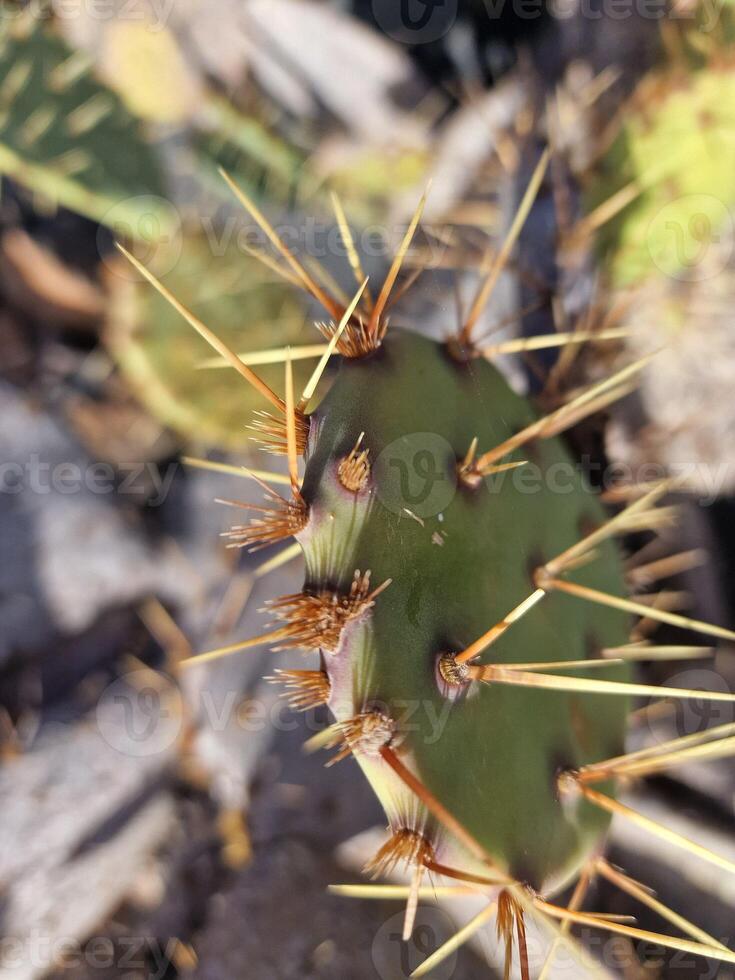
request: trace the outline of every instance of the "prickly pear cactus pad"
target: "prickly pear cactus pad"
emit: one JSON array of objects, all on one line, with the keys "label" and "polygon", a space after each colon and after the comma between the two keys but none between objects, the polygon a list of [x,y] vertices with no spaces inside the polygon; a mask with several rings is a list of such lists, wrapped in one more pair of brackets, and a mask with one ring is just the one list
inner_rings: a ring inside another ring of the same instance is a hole
[{"label": "prickly pear cactus pad", "polygon": [[[253,412],[263,407],[261,398],[230,372],[203,367],[212,351],[194,332],[182,332],[180,315],[145,284],[131,279],[128,265],[108,277],[109,303],[106,341],[128,383],[158,420],[190,440],[198,440],[207,445],[244,449],[253,446],[250,423]],[[295,292],[279,282],[268,282],[260,264],[232,245],[216,256],[205,236],[193,236],[182,242],[177,238],[170,247],[156,249],[156,263],[163,281],[200,319],[216,324],[220,336],[238,351],[260,351],[269,346],[299,345],[305,313]],[[264,380],[275,388],[283,387],[282,365],[265,365],[259,368]],[[297,378],[305,381],[309,371],[301,360],[295,363]]]},{"label": "prickly pear cactus pad", "polygon": [[26,13],[0,20],[0,171],[54,202],[102,222],[124,222],[136,237],[148,237],[149,230],[162,235],[171,220],[170,208],[161,200],[163,185],[156,157],[142,136],[139,121],[126,110],[118,96],[93,76],[87,56],[70,48],[56,35],[45,19],[35,18],[30,8]]},{"label": "prickly pear cactus pad", "polygon": [[[388,315],[401,265],[421,217],[420,205],[379,291],[369,288],[339,201],[334,203],[337,220],[360,288],[346,305],[303,267],[256,207],[229,177],[227,182],[275,246],[274,263],[322,304],[332,319],[317,325],[328,343],[299,398],[294,390],[292,352],[284,348],[284,397],[280,397],[131,255],[133,264],[272,407],[258,418],[265,449],[286,455],[289,473],[252,472],[266,495],[251,521],[233,526],[229,544],[253,549],[296,539],[272,560],[280,563],[302,551],[306,573],[302,591],[271,600],[269,633],[188,658],[186,667],[259,645],[319,653],[319,669],[280,669],[273,674],[296,711],[327,704],[335,721],[309,742],[334,750],[328,765],[354,755],[388,816],[388,838],[365,868],[376,877],[407,865],[411,883],[390,893],[406,899],[403,939],[411,936],[424,873],[487,897],[482,912],[411,974],[423,976],[492,916],[505,951],[505,977],[509,978],[515,942],[523,980],[531,978],[525,918],[564,919],[735,962],[735,954],[686,923],[694,942],[648,932],[577,909],[589,881],[598,874],[627,887],[628,879],[603,860],[602,852],[611,815],[636,822],[681,847],[696,847],[616,799],[616,780],[623,775],[658,772],[692,752],[722,751],[730,725],[625,755],[624,735],[632,696],[735,700],[730,694],[640,684],[631,679],[630,660],[702,657],[702,648],[652,645],[645,634],[630,636],[630,615],[732,640],[734,632],[660,608],[657,594],[625,597],[626,578],[616,535],[657,527],[656,503],[678,482],[670,480],[624,487],[627,505],[609,518],[562,441],[563,431],[629,392],[633,377],[648,367],[648,356],[560,402],[549,414],[540,417],[529,400],[513,392],[488,356],[589,341],[584,331],[508,341],[480,349],[472,331],[496,283],[544,175],[548,154],[542,155],[505,242],[482,282],[466,318],[442,343],[388,324]],[[572,909],[555,906],[547,898],[579,873]],[[386,897],[381,885],[335,886],[340,894]],[[327,393],[317,390],[329,357],[340,362]],[[698,845],[695,853],[735,874],[735,865]],[[581,966],[575,976],[601,975]]]},{"label": "prickly pear cactus pad", "polygon": [[619,292],[618,322],[629,331],[623,346],[635,357],[666,346],[656,372],[644,377],[636,405],[620,405],[607,429],[607,450],[612,459],[635,467],[656,462],[669,470],[689,468],[701,494],[713,494],[710,474],[717,472],[715,493],[724,496],[735,489],[735,459],[728,449],[735,413],[729,393],[734,342],[731,320],[735,242],[733,208],[735,201],[735,76],[731,43],[725,41],[723,30],[732,30],[732,14],[724,9],[717,33],[703,34],[690,26],[682,33],[682,49],[690,54],[649,70],[633,93],[619,126],[619,133],[589,182],[591,210],[585,221],[607,214],[597,234],[603,277],[608,287]]},{"label": "prickly pear cactus pad", "polygon": [[685,282],[700,278],[698,268],[716,242],[732,239],[733,170],[735,166],[735,71],[732,64],[719,62],[683,75],[678,70],[654,72],[643,80],[633,97],[616,142],[605,157],[590,194],[590,203],[594,206],[626,188],[631,190],[632,201],[600,232],[601,251],[607,256],[610,275],[615,286],[626,286],[663,275]]},{"label": "prickly pear cactus pad", "polygon": [[[540,889],[567,877],[598,842],[608,820],[586,805],[571,810],[558,798],[557,773],[621,752],[627,705],[624,700],[479,685],[474,691],[448,685],[441,675],[440,657],[463,649],[534,589],[533,571],[605,519],[599,505],[583,487],[572,460],[557,438],[534,447],[529,464],[468,485],[456,473],[473,439],[494,447],[535,420],[530,405],[512,392],[498,371],[487,362],[456,362],[444,347],[410,332],[390,331],[380,349],[367,357],[345,361],[329,394],[313,413],[302,496],[308,508],[308,523],[299,534],[306,560],[306,594],[348,594],[356,569],[370,569],[373,587],[391,580],[370,611],[360,611],[323,658],[330,685],[329,705],[340,722],[369,711],[380,711],[394,722],[404,761],[410,759],[420,779],[486,847],[502,870]],[[626,621],[615,611],[582,608],[570,597],[557,595],[529,612],[493,649],[494,662],[585,660],[626,642]],[[357,753],[396,830],[405,828],[425,834],[440,864],[467,863],[385,764],[368,753]],[[607,543],[599,560],[579,577],[600,590],[623,594],[622,572],[614,545]],[[357,442],[370,463],[357,483],[345,478],[344,466]],[[600,673],[609,679],[625,677],[625,671],[611,666]],[[555,472],[565,474],[558,487],[548,477]]]}]

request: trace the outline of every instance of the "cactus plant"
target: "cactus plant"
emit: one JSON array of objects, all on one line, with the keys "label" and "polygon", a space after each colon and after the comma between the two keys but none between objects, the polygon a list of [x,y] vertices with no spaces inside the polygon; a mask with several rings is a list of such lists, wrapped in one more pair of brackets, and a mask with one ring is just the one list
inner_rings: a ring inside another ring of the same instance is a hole
[{"label": "cactus plant", "polygon": [[[473,330],[543,177],[546,157],[537,168],[509,235],[458,334],[442,344],[409,330],[388,329],[388,308],[403,258],[420,219],[420,207],[379,292],[370,291],[353,248],[349,253],[362,286],[347,307],[311,279],[245,196],[234,188],[255,219],[267,228],[289,270],[326,308],[333,321],[321,327],[342,364],[322,401],[311,403],[324,359],[297,401],[293,391],[291,360],[285,355],[285,397],[276,396],[233,352],[224,352],[229,364],[271,401],[268,447],[287,455],[291,488],[288,498],[264,483],[268,501],[250,524],[233,527],[231,542],[253,548],[295,537],[306,558],[305,589],[270,603],[275,626],[269,634],[195,657],[193,664],[260,643],[320,652],[319,670],[283,670],[273,678],[283,683],[295,709],[327,704],[336,720],[317,741],[358,759],[388,817],[389,837],[367,869],[384,875],[403,862],[412,868],[403,938],[409,937],[425,871],[476,887],[489,905],[461,934],[463,938],[496,911],[498,932],[506,944],[506,977],[515,941],[523,977],[529,977],[525,922],[527,912],[580,921],[639,938],[654,935],[592,915],[559,909],[547,898],[575,876],[615,872],[599,860],[610,814],[631,815],[615,797],[615,778],[641,760],[623,753],[630,697],[661,692],[630,680],[630,658],[674,656],[672,649],[628,645],[630,613],[732,639],[732,632],[628,599],[616,534],[645,524],[669,483],[642,490],[628,507],[609,520],[559,437],[565,429],[618,397],[649,361],[635,362],[539,418],[529,401],[514,393],[473,341]],[[735,962],[735,955],[700,932],[685,940],[655,935],[655,941]],[[553,338],[498,344],[498,353],[559,342]],[[667,746],[669,755],[644,757],[650,769],[666,766],[677,746]],[[439,949],[414,974],[426,973],[448,950]],[[207,328],[189,316],[193,325],[224,353]],[[161,291],[155,277],[131,256],[134,265]],[[667,696],[692,697],[696,692],[667,688]],[[306,458],[302,480],[296,463],[299,452]],[[349,231],[337,212],[349,248]]]},{"label": "cactus plant", "polygon": [[[251,92],[245,107],[239,107],[217,93],[205,77],[185,58],[185,49],[176,33],[143,17],[132,22],[120,14],[106,25],[95,42],[83,32],[70,31],[70,36],[87,50],[107,84],[116,91],[128,110],[141,120],[175,129],[180,135],[178,152],[167,154],[165,160],[172,172],[172,187],[202,184],[207,191],[223,197],[223,184],[217,173],[218,166],[225,166],[261,197],[268,195],[280,200],[287,199],[305,166],[305,156],[268,124],[261,101]],[[182,208],[191,203],[180,193]]]},{"label": "cactus plant", "polygon": [[162,200],[163,182],[155,157],[140,133],[139,122],[125,109],[117,95],[91,75],[88,57],[69,48],[54,32],[45,19],[35,18],[31,8],[13,18],[2,18],[0,41],[0,172],[54,202],[98,221],[131,227],[135,237],[158,237],[172,226],[172,209]]},{"label": "cactus plant", "polygon": [[[203,367],[210,349],[195,333],[181,335],[179,314],[161,297],[114,265],[108,277],[107,344],[128,383],[157,419],[187,439],[213,446],[242,450],[252,444],[252,433],[247,425],[253,411],[261,407],[259,396],[227,372],[213,373]],[[296,356],[305,313],[293,291],[267,278],[258,262],[230,242],[220,255],[201,233],[156,249],[156,265],[162,280],[199,318],[217,323],[221,338],[240,351],[293,344]],[[268,385],[278,388],[283,384],[280,365],[266,365],[260,369]],[[307,361],[296,362],[297,379],[307,380]]]},{"label": "cactus plant", "polygon": [[735,195],[731,177],[735,162],[735,78],[730,45],[723,42],[723,31],[732,31],[732,12],[724,8],[718,33],[708,34],[691,29],[683,30],[679,58],[657,65],[643,77],[621,116],[618,135],[589,179],[588,214],[582,225],[596,226],[596,216],[608,218],[599,229],[597,244],[607,289],[619,295],[623,312],[619,323],[631,333],[625,346],[636,356],[666,344],[657,373],[644,381],[638,406],[621,406],[607,440],[611,455],[633,465],[655,461],[666,467],[688,465],[700,493],[711,496],[714,488],[708,474],[717,473],[716,493],[729,493],[735,486],[735,460],[728,454],[726,433],[734,425],[728,394],[733,353],[731,325]]},{"label": "cactus plant", "polygon": [[600,234],[600,249],[609,256],[609,272],[614,286],[627,286],[662,274],[684,282],[692,280],[708,246],[731,234],[731,211],[735,198],[729,176],[735,166],[735,75],[732,65],[714,60],[711,65],[696,67],[685,73],[676,68],[654,69],[638,86],[623,118],[619,135],[597,171],[589,203],[592,207],[618,193],[627,204]]}]

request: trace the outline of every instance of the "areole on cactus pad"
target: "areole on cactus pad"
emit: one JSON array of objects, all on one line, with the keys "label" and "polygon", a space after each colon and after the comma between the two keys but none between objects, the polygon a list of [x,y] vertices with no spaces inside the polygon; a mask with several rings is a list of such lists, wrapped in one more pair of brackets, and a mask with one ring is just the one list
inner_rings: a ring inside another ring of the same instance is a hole
[{"label": "areole on cactus pad", "polygon": [[[734,962],[735,955],[692,925],[686,940],[644,932],[605,917],[558,908],[546,900],[580,872],[583,885],[595,874],[618,874],[601,859],[610,814],[644,820],[614,797],[615,778],[641,765],[640,753],[625,755],[624,734],[632,695],[734,699],[729,694],[654,687],[631,682],[629,660],[706,655],[708,648],[660,647],[628,640],[631,614],[731,640],[735,633],[657,607],[656,596],[629,599],[616,535],[655,524],[654,506],[677,481],[632,488],[629,505],[609,519],[560,438],[564,430],[630,391],[631,380],[651,359],[643,359],[575,395],[541,418],[473,344],[472,326],[512,248],[547,166],[543,155],[503,247],[489,269],[464,327],[442,344],[408,330],[388,329],[387,311],[403,259],[421,217],[419,207],[379,293],[369,289],[340,206],[336,213],[360,287],[349,305],[333,297],[304,270],[252,203],[233,188],[274,245],[286,269],[325,306],[333,322],[320,326],[329,343],[300,400],[294,396],[290,353],[284,350],[286,385],[282,400],[180,303],[177,308],[225,360],[272,403],[257,423],[268,449],[288,456],[287,496],[265,479],[266,505],[255,507],[255,518],[231,531],[231,544],[258,547],[295,537],[305,557],[304,591],[271,602],[272,632],[189,659],[191,665],[258,644],[320,651],[320,669],[278,671],[295,710],[327,703],[336,721],[315,741],[357,759],[386,811],[390,836],[368,868],[379,875],[404,862],[413,868],[403,936],[409,938],[424,873],[469,884],[488,899],[488,907],[462,937],[494,914],[506,944],[506,970],[515,934],[522,974],[529,977],[524,912],[579,922]],[[643,753],[652,772],[696,752],[722,751],[726,732],[715,729]],[[335,380],[321,401],[313,396],[329,356],[342,358]],[[503,351],[560,345],[554,335],[499,344]],[[139,271],[173,302],[177,300],[131,255]],[[729,862],[699,847],[700,856],[732,872]],[[442,947],[414,975],[425,973],[447,953]],[[688,846],[665,828],[652,826],[675,845]],[[564,342],[590,339],[582,330]],[[306,457],[301,479],[298,455]]]}]

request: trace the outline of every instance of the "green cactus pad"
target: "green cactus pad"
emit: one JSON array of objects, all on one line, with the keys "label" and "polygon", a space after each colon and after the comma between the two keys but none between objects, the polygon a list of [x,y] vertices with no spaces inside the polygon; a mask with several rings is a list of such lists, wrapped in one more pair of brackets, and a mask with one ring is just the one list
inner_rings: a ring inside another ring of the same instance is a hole
[{"label": "green cactus pad", "polygon": [[[190,439],[225,448],[245,448],[253,446],[249,425],[253,412],[264,407],[262,398],[230,370],[204,370],[201,365],[211,359],[211,349],[199,336],[186,327],[177,311],[157,292],[138,280],[123,260],[109,278],[110,298],[107,343],[131,386],[158,420]],[[238,353],[301,344],[305,312],[290,287],[267,279],[260,264],[233,245],[220,255],[203,236],[156,250],[155,267],[161,281],[202,321],[213,326],[224,341]],[[258,372],[275,391],[284,391],[284,364],[259,366]],[[305,384],[316,362],[306,360],[293,363],[297,383]]]},{"label": "green cactus pad", "polygon": [[[533,569],[566,549],[605,517],[559,438],[527,445],[528,466],[489,477],[475,490],[456,482],[457,466],[476,435],[483,452],[534,420],[529,402],[512,392],[499,372],[486,361],[455,362],[441,344],[395,329],[373,355],[343,362],[332,388],[312,415],[303,496],[309,508],[309,523],[298,536],[306,556],[306,594],[328,589],[347,594],[356,569],[370,570],[372,587],[392,579],[373,606],[345,626],[337,650],[321,654],[331,683],[330,708],[340,722],[377,707],[397,723],[401,758],[497,861],[518,880],[549,889],[568,879],[599,842],[609,820],[587,806],[560,802],[555,777],[564,769],[613,756],[622,750],[628,699],[474,684],[463,697],[448,698],[437,681],[437,657],[466,647],[534,590]],[[627,643],[627,618],[613,611],[551,593],[519,621],[482,657],[487,663],[575,660],[597,657],[602,648]],[[443,864],[472,864],[379,757],[356,753],[394,827],[425,832]],[[602,545],[597,560],[574,575],[579,582],[620,595],[624,592],[621,564],[614,544]],[[356,493],[344,487],[338,470],[361,436],[371,464],[370,477]],[[626,679],[626,667],[595,670],[596,678]]]},{"label": "green cactus pad", "polygon": [[142,136],[139,122],[125,109],[119,97],[91,74],[86,56],[69,48],[44,21],[20,13],[15,19],[3,21],[0,30],[0,172],[52,201],[103,223],[123,224],[133,237],[155,237],[166,232],[176,215],[163,199],[163,183],[155,155]]},{"label": "green cactus pad", "polygon": [[697,269],[717,243],[732,235],[732,207],[735,202],[735,191],[732,176],[735,171],[735,72],[730,65],[719,65],[686,74],[655,72],[641,83],[622,125],[621,132],[603,162],[601,173],[597,174],[587,203],[592,208],[632,181],[638,181],[644,190],[601,232],[600,249],[607,256],[610,275],[614,285],[627,286],[661,274],[685,281],[697,277]]}]

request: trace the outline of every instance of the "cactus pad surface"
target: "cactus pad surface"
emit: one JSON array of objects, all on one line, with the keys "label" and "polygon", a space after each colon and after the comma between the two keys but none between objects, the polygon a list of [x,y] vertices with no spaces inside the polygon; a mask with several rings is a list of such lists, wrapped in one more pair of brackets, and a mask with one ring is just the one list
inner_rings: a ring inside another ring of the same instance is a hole
[{"label": "cactus pad surface", "polygon": [[[622,700],[480,685],[454,699],[442,684],[437,665],[441,654],[461,650],[533,590],[532,570],[579,539],[583,529],[605,520],[599,504],[584,487],[571,457],[557,438],[533,446],[533,462],[470,487],[457,478],[457,466],[476,436],[482,445],[494,446],[535,419],[528,402],[512,392],[499,372],[485,361],[455,362],[444,346],[409,332],[391,330],[379,350],[366,358],[344,361],[334,385],[313,414],[302,495],[309,509],[309,522],[299,534],[306,560],[306,594],[327,591],[348,592],[356,569],[371,569],[373,586],[391,580],[370,610],[362,610],[342,631],[338,645],[322,655],[331,686],[329,705],[340,722],[376,706],[396,723],[402,753],[410,757],[420,779],[486,847],[502,869],[537,887],[568,877],[599,838],[608,821],[588,806],[570,813],[556,796],[557,773],[621,751],[627,704]],[[493,647],[494,662],[582,660],[626,641],[625,620],[613,611],[579,607],[571,598],[557,594],[532,611]],[[415,801],[382,760],[356,753],[387,812],[393,827],[424,831],[442,863],[456,863],[451,844]],[[614,545],[606,544],[603,558],[579,578],[594,587],[622,594],[622,573]],[[357,493],[343,485],[339,468],[362,434],[360,448],[371,462],[370,473]],[[620,668],[609,667],[602,675],[620,679]]]}]

